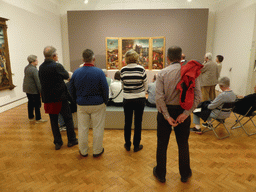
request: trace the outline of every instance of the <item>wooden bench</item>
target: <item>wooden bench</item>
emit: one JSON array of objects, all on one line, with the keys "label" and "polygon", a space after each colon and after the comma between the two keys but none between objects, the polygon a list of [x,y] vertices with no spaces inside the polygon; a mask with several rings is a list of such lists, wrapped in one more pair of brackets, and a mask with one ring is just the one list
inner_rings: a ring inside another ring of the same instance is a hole
[{"label": "wooden bench", "polygon": [[[106,117],[105,128],[108,129],[124,129],[124,112],[123,107],[107,106],[106,113]],[[144,111],[142,125],[142,129],[157,129],[157,110],[158,109],[146,106],[145,105]],[[134,128],[134,118],[133,121],[132,128]]]}]

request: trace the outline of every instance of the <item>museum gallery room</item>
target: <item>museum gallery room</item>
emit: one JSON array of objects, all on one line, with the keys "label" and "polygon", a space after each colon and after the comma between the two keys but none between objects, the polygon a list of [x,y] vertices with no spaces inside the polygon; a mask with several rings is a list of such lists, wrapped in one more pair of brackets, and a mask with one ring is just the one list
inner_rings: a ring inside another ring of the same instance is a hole
[{"label": "museum gallery room", "polygon": [[[39,64],[32,69],[37,73],[45,58],[43,53],[45,46],[54,46],[57,50],[59,66],[69,72],[80,70],[80,65],[84,63],[82,54],[85,49],[90,49],[94,52],[96,68],[106,69],[107,76],[113,80],[116,72],[126,65],[125,52],[133,48],[138,54],[137,64],[144,67],[148,83],[153,83],[153,77],[168,67],[167,52],[171,46],[180,46],[187,61],[196,60],[203,65],[206,53],[212,53],[212,61],[215,61],[218,54],[224,56],[220,77],[228,77],[230,81],[230,88],[239,99],[255,93],[256,77],[256,0],[35,0],[0,0],[0,139],[1,143],[0,158],[0,191],[115,191],[119,192],[134,191],[256,191],[256,140],[255,111],[250,116],[235,114],[234,107],[230,107],[230,116],[224,120],[212,122],[213,127],[202,127],[201,135],[191,131],[189,135],[189,155],[192,174],[182,180],[179,167],[179,152],[174,130],[171,132],[167,150],[165,182],[161,182],[159,175],[152,171],[157,164],[157,125],[159,112],[156,107],[144,107],[140,144],[144,146],[138,150],[133,148],[134,124],[131,133],[131,151],[125,144],[124,132],[125,116],[123,107],[107,106],[104,130],[102,154],[95,154],[94,150],[95,138],[93,124],[90,123],[88,139],[88,154],[82,155],[80,145],[68,142],[67,131],[63,129],[60,133],[64,144],[56,149],[49,114],[45,112],[45,104],[41,103],[41,121],[28,117],[28,95],[23,90],[24,72],[29,63],[28,56],[35,55]],[[75,134],[77,139],[79,131],[76,112],[72,114]],[[223,93],[217,84],[215,92],[217,96]],[[194,127],[192,112],[187,118],[191,118],[190,128]],[[249,104],[254,109],[254,101]]]}]

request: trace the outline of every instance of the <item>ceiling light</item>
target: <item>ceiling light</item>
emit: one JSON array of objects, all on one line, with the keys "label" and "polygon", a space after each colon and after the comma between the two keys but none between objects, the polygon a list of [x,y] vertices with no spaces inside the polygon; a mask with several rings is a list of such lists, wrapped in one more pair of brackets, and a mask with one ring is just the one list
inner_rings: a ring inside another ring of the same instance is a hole
[{"label": "ceiling light", "polygon": [[193,0],[188,0],[186,1],[191,2]]},{"label": "ceiling light", "polygon": [[87,4],[89,0],[85,0],[84,3],[85,4]]}]

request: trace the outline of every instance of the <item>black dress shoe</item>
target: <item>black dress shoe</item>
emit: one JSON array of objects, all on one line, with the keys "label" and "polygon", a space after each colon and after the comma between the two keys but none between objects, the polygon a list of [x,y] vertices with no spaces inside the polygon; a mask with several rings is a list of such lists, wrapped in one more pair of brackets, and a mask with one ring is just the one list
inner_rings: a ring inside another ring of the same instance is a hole
[{"label": "black dress shoe", "polygon": [[55,146],[55,150],[59,150],[61,148],[62,144],[56,143]]},{"label": "black dress shoe", "polygon": [[192,176],[192,172],[190,172],[190,174],[186,177],[181,177],[181,182],[186,183],[191,176]]},{"label": "black dress shoe", "polygon": [[137,152],[143,149],[143,145],[138,145],[140,146],[134,147],[134,152]]},{"label": "black dress shoe", "polygon": [[93,154],[93,157],[98,157],[103,154],[104,150],[104,148],[103,148],[102,152],[98,154]]},{"label": "black dress shoe", "polygon": [[153,174],[157,179],[159,181],[162,183],[165,183],[166,181],[166,179],[164,178],[159,177],[156,172],[156,165],[153,169]]},{"label": "black dress shoe", "polygon": [[87,157],[88,156],[88,152],[86,155],[81,154],[81,151],[79,150],[80,155],[84,157]]},{"label": "black dress shoe", "polygon": [[72,142],[68,142],[68,145],[66,146],[71,147],[78,144],[78,139],[76,139],[76,140]]},{"label": "black dress shoe", "polygon": [[127,151],[130,151],[130,146],[127,146],[125,143],[124,146]]}]

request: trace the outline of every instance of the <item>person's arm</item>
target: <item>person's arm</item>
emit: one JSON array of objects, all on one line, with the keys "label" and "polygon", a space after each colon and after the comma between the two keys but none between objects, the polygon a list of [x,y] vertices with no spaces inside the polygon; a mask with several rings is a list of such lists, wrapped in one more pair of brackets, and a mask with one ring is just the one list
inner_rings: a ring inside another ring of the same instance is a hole
[{"label": "person's arm", "polygon": [[41,86],[39,78],[39,73],[37,69],[35,67],[32,72],[34,81],[35,81],[36,86],[39,93],[40,95],[41,91]]},{"label": "person's arm", "polygon": [[208,69],[208,64],[204,64],[204,66],[201,70],[201,74],[205,73]]},{"label": "person's arm", "polygon": [[218,95],[211,103],[211,104],[208,105],[208,109],[212,109],[211,110],[215,109],[223,104],[223,99],[222,94]]},{"label": "person's arm", "polygon": [[56,64],[57,67],[56,68],[57,73],[61,75],[63,78],[64,79],[69,79],[69,74],[61,64],[57,63]]},{"label": "person's arm", "polygon": [[69,92],[74,102],[76,103],[77,96],[76,95],[76,89],[74,84],[75,74],[75,72],[72,76],[71,80],[70,78],[69,87]]},{"label": "person's arm", "polygon": [[109,87],[104,73],[102,70],[102,73],[100,75],[100,79],[102,92],[103,94],[103,102],[107,105],[109,98]]},{"label": "person's arm", "polygon": [[143,80],[145,91],[146,93],[148,89],[148,83],[146,71],[144,69]]},{"label": "person's arm", "polygon": [[171,117],[169,113],[165,102],[164,87],[163,77],[160,76],[162,75],[159,75],[156,81],[156,105],[159,112],[163,114],[164,118],[167,120],[170,125],[174,126],[174,127],[178,125],[175,120]]}]

